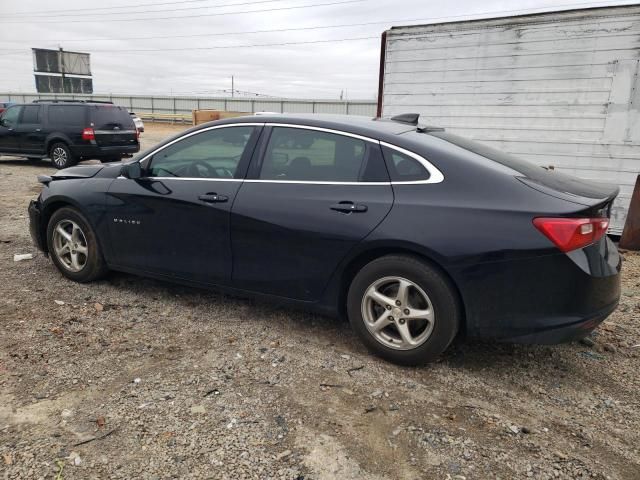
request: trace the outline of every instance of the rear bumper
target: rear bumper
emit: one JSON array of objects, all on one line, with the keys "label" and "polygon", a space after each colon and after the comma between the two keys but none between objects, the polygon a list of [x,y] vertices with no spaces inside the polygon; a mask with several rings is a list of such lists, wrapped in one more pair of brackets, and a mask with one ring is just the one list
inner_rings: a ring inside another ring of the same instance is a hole
[{"label": "rear bumper", "polygon": [[33,242],[39,250],[46,252],[46,241],[42,224],[42,217],[38,202],[31,199],[28,209],[29,219],[29,226],[30,232]]},{"label": "rear bumper", "polygon": [[595,328],[616,309],[620,295],[620,274],[621,260],[616,246],[606,237],[596,244],[567,254],[560,253],[523,260],[486,263],[467,267],[454,273],[463,298],[467,322],[467,336],[488,338],[521,343],[560,343],[583,337]]},{"label": "rear bumper", "polygon": [[119,146],[100,146],[96,145],[76,146],[70,147],[74,155],[85,158],[101,158],[119,155],[123,156],[137,153],[140,149],[140,144],[135,145]]}]

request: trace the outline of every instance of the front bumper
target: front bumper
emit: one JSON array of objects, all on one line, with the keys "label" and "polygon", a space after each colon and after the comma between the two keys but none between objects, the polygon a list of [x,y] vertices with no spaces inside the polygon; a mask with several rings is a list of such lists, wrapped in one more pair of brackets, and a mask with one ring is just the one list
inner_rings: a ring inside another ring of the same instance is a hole
[{"label": "front bumper", "polygon": [[30,233],[33,241],[39,250],[46,252],[46,240],[42,223],[42,216],[38,202],[34,200],[31,200],[28,208]]},{"label": "front bumper", "polygon": [[551,344],[569,341],[583,337],[594,329],[616,309],[620,295],[620,275],[621,259],[616,246],[606,237],[596,244],[567,254],[560,253],[523,260],[486,263],[467,267],[454,273],[463,298],[467,322],[466,329],[467,336],[489,338],[511,342]]}]

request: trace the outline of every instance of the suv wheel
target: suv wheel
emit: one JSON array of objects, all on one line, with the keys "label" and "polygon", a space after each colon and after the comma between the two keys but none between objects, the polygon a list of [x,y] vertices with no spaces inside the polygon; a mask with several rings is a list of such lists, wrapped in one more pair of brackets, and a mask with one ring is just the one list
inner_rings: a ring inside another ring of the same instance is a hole
[{"label": "suv wheel", "polygon": [[78,282],[89,282],[102,276],[108,271],[101,253],[94,231],[84,217],[76,209],[65,207],[54,212],[49,221],[47,231],[47,244],[53,262],[61,273],[68,278]]},{"label": "suv wheel", "polygon": [[52,162],[56,168],[61,169],[69,167],[75,164],[75,160],[70,150],[66,144],[62,143],[55,143],[50,147],[49,154]]},{"label": "suv wheel", "polygon": [[372,352],[393,362],[405,365],[416,365],[435,360],[450,344],[457,333],[461,318],[461,312],[456,292],[446,277],[425,262],[410,256],[390,255],[374,260],[361,269],[355,277],[349,289],[347,302],[348,316],[353,329]]}]

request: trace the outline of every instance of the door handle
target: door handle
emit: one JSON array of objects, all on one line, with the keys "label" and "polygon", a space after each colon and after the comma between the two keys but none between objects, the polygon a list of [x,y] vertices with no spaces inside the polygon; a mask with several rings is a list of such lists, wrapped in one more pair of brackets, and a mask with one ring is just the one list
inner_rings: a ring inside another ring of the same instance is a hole
[{"label": "door handle", "polygon": [[200,195],[199,194],[198,199],[206,203],[221,203],[226,202],[228,201],[228,197],[223,195],[219,195],[215,193],[209,193],[207,194]]},{"label": "door handle", "polygon": [[331,205],[330,209],[343,213],[352,213],[350,212],[359,213],[365,212],[369,209],[366,205],[360,204],[355,204],[349,201],[344,201],[339,203]]},{"label": "door handle", "polygon": [[35,128],[35,132],[41,132],[41,128],[37,128],[36,130]]}]

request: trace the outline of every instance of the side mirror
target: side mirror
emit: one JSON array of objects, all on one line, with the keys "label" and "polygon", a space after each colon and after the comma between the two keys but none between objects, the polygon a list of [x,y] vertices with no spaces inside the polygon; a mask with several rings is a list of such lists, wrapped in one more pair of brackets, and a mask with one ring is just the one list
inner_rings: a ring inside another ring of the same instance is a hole
[{"label": "side mirror", "polygon": [[134,162],[132,163],[124,164],[121,168],[121,175],[129,179],[138,179],[142,177],[142,170],[139,162]]}]

